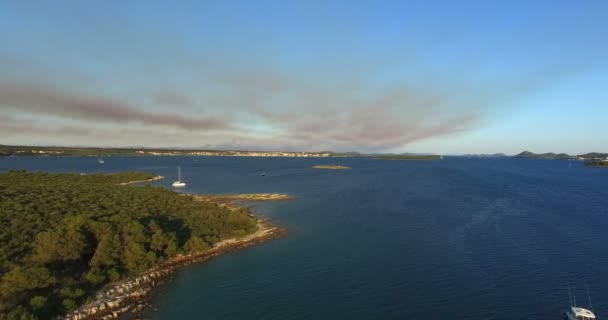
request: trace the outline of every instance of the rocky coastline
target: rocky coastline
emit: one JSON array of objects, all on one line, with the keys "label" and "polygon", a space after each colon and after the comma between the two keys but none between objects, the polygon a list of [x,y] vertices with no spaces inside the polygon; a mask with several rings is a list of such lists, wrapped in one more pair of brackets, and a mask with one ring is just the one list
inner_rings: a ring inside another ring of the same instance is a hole
[{"label": "rocky coastline", "polygon": [[141,319],[142,313],[149,305],[147,299],[154,288],[163,282],[166,277],[181,267],[202,262],[225,253],[245,248],[285,236],[286,230],[272,225],[266,220],[258,220],[258,231],[242,238],[224,240],[216,243],[214,247],[206,251],[184,255],[179,255],[159,265],[144,272],[138,276],[107,285],[96,294],[92,302],[87,303],[64,317],[58,317],[55,319],[69,320],[120,319]]}]

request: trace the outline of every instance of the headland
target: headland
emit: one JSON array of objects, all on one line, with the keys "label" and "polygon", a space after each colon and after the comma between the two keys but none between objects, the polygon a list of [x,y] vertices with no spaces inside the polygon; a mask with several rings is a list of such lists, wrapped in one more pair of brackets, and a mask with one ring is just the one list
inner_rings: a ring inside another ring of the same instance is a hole
[{"label": "headland", "polygon": [[141,319],[143,312],[152,307],[149,298],[154,289],[166,281],[167,277],[182,267],[197,263],[202,263],[214,257],[230,252],[246,248],[286,236],[286,230],[275,226],[266,220],[258,219],[257,224],[258,231],[243,237],[223,240],[217,243],[210,249],[204,251],[183,255],[179,255],[134,277],[110,284],[99,290],[92,301],[80,307],[63,318],[64,320],[112,319],[120,317]]},{"label": "headland", "polygon": [[29,172],[25,170],[11,170],[0,174],[0,204],[6,224],[0,232],[0,318],[15,319],[109,319],[128,312],[140,312],[144,305],[143,300],[162,278],[182,265],[203,261],[226,252],[255,245],[284,235],[285,231],[254,215],[246,206],[250,201],[290,199],[289,195],[273,194],[251,194],[196,196],[180,194],[162,187],[153,187],[143,183],[163,178],[146,172],[96,173],[92,174]]}]

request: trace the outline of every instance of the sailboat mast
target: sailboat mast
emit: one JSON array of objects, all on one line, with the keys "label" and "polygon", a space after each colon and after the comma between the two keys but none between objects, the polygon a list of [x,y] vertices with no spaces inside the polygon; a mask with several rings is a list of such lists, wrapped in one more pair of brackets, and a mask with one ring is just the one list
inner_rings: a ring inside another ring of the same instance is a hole
[{"label": "sailboat mast", "polygon": [[181,169],[179,165],[178,168],[178,181],[180,182],[182,181],[181,176]]},{"label": "sailboat mast", "polygon": [[593,310],[592,302],[591,297],[590,295],[588,286],[586,286],[586,289],[588,297],[590,309]]}]

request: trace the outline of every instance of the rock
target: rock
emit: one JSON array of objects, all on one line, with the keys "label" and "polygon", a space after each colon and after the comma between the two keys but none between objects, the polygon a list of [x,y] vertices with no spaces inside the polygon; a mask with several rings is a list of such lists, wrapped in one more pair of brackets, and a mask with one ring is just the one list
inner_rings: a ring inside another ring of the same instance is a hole
[{"label": "rock", "polygon": [[108,301],[107,303],[107,307],[110,308],[115,308],[119,307],[123,300],[119,298],[116,299],[111,301]]}]

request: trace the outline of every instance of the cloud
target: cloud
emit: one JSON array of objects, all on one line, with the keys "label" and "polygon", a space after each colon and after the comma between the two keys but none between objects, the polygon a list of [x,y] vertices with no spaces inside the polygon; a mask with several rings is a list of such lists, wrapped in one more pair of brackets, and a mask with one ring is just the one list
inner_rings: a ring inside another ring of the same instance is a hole
[{"label": "cloud", "polygon": [[[379,6],[363,7],[316,3],[261,8],[264,13],[280,10],[281,14],[267,16],[252,14],[259,6],[238,8],[214,5],[158,7],[170,17],[162,21],[156,16],[113,6],[72,6],[69,11],[41,10],[18,6],[11,11],[14,16],[0,34],[4,42],[0,50],[0,109],[4,144],[37,138],[49,144],[69,144],[73,142],[100,145],[114,139],[124,144],[158,146],[211,146],[259,149],[346,150],[398,150],[427,139],[457,136],[515,112],[520,98],[537,93],[574,73],[583,71],[605,55],[605,48],[590,45],[601,39],[602,11],[584,7],[569,20],[580,22],[568,32],[548,32],[551,25],[562,26],[562,17],[550,19],[549,23],[520,24],[514,37],[513,29],[462,16],[458,10],[447,10],[441,19],[425,19],[438,16],[435,8],[416,8],[410,11]],[[527,13],[526,19],[553,17],[546,11]],[[401,12],[392,18],[376,15],[384,11]],[[592,11],[592,16],[584,21],[577,15]],[[22,21],[28,21],[28,28],[22,28]]]},{"label": "cloud", "polygon": [[[249,63],[233,67],[217,58],[212,68],[209,63],[185,76],[189,81],[187,86],[177,88],[162,81],[153,81],[137,85],[141,90],[133,90],[131,95],[108,94],[107,84],[68,69],[57,74],[32,62],[30,67],[15,71],[9,76],[0,76],[0,109],[13,114],[24,115],[40,120],[35,132],[45,127],[43,118],[64,119],[49,127],[45,138],[65,141],[66,133],[82,131],[80,136],[88,136],[92,145],[109,136],[101,137],[104,128],[111,125],[118,132],[136,124],[142,126],[138,133],[141,140],[130,144],[158,146],[159,141],[176,145],[257,146],[256,149],[292,149],[376,150],[397,148],[419,140],[461,132],[475,127],[483,116],[483,106],[474,105],[465,93],[447,90],[439,86],[431,88],[404,84],[383,85],[371,90],[367,88],[365,78],[375,77],[371,69],[357,77],[342,75],[322,76],[332,70],[317,70],[307,73],[289,73],[268,65]],[[83,90],[79,90],[68,80],[75,72],[80,83],[87,83]],[[164,128],[162,140],[158,138],[158,128]],[[53,83],[68,84],[66,89]],[[27,59],[21,59],[21,64],[27,66]],[[66,126],[62,132],[59,127]]]},{"label": "cloud", "polygon": [[15,83],[0,79],[0,109],[17,111],[21,113],[42,114],[59,117],[94,122],[99,121],[117,123],[136,123],[165,126],[189,130],[209,130],[230,129],[230,123],[212,118],[194,118],[181,115],[177,113],[147,111],[114,98],[91,96],[69,92],[41,83],[33,84]]},{"label": "cloud", "polygon": [[192,106],[196,105],[196,101],[189,96],[168,88],[164,88],[159,91],[152,94],[153,98],[153,101],[157,104],[165,106],[185,107]]},{"label": "cloud", "polygon": [[[296,72],[282,70],[271,64],[248,62],[234,66],[220,57],[203,64],[193,63],[190,70],[175,70],[185,82],[172,83],[153,77],[135,84],[118,79],[116,84],[90,74],[66,68],[47,68],[42,64],[20,59],[20,68],[12,67],[10,73],[0,73],[0,112],[37,119],[36,124],[17,119],[21,124],[20,136],[32,137],[27,131],[28,126],[51,144],[87,141],[94,146],[116,139],[128,145],[197,147],[202,145],[273,150],[281,149],[300,150],[372,151],[395,150],[426,139],[460,134],[485,124],[498,102],[534,92],[555,82],[555,75],[530,77],[524,81],[505,82],[491,90],[478,83],[470,86],[444,81],[393,81],[374,83],[386,69],[385,65],[371,66],[353,73],[341,74],[331,69],[312,69]],[[4,70],[14,59],[0,59],[0,70]],[[51,124],[46,118],[61,120]]]}]

